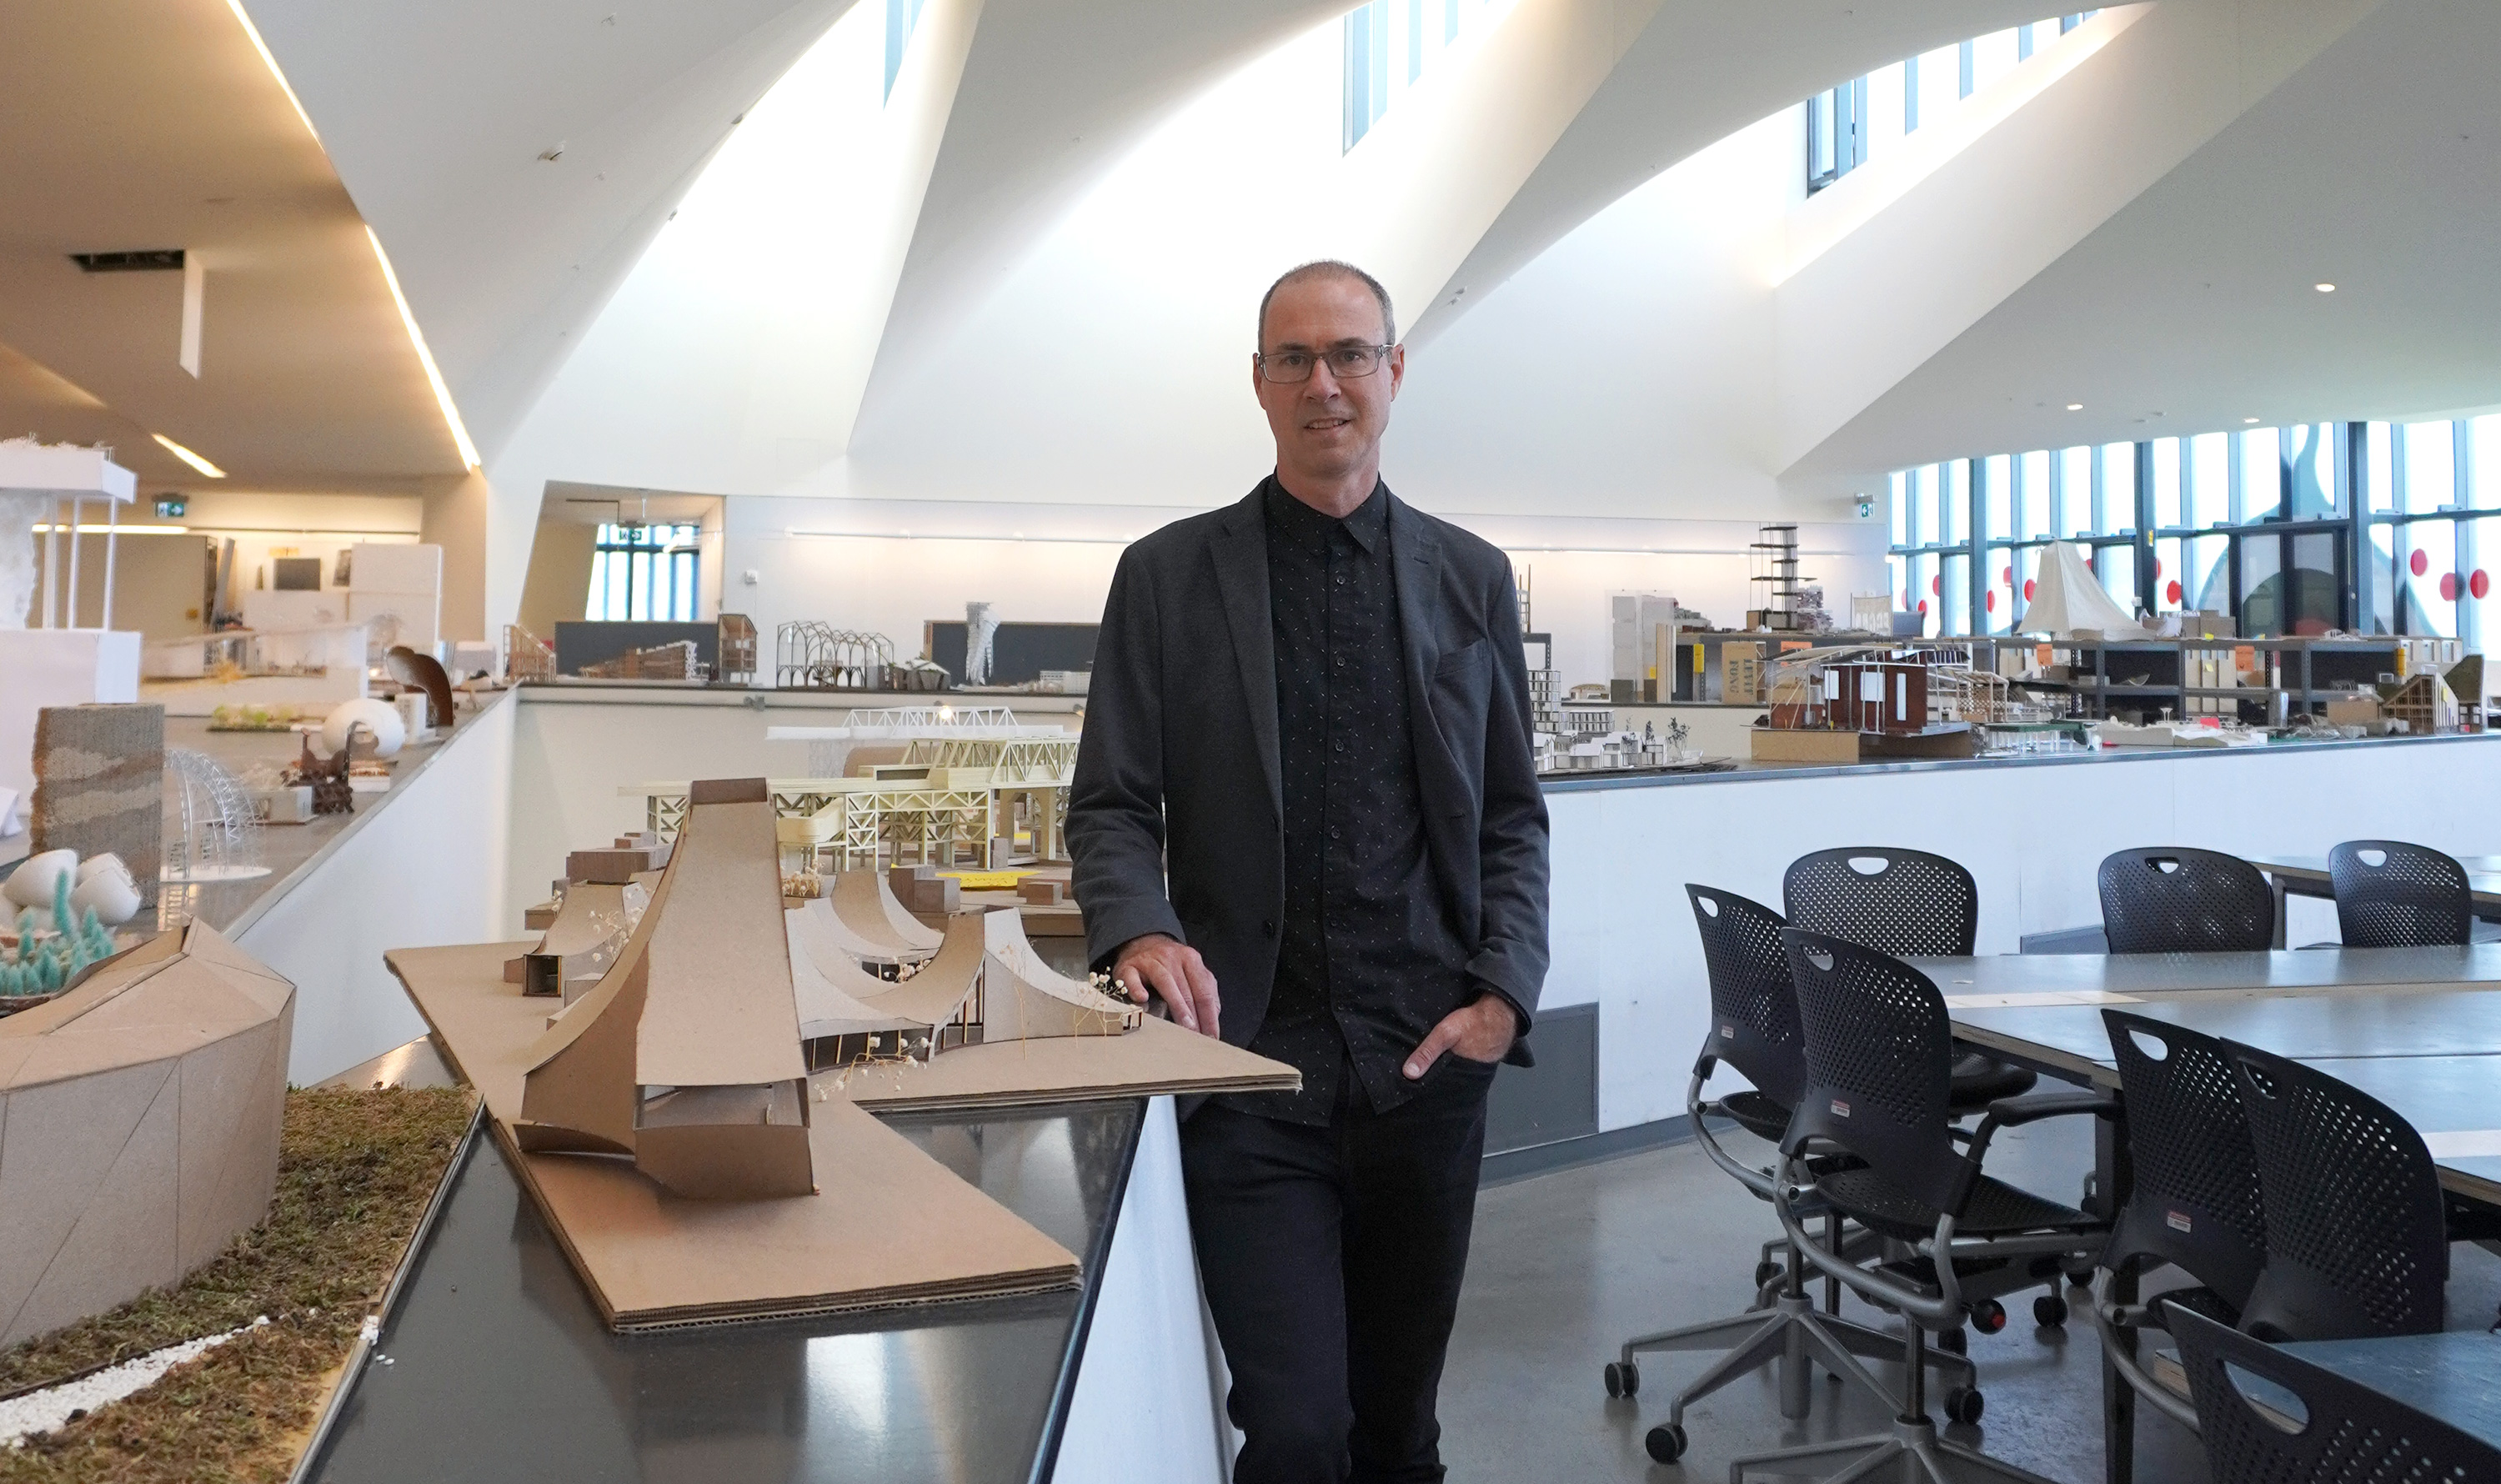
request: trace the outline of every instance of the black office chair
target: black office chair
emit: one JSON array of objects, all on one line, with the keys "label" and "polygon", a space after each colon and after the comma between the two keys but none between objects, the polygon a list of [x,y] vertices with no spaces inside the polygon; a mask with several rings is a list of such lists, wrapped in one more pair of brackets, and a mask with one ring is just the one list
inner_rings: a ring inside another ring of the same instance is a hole
[{"label": "black office chair", "polygon": [[2234,1067],[2222,1042],[2205,1034],[2117,1009],[2102,1011],[2121,1083],[2127,1151],[2135,1178],[2098,1264],[2114,1279],[2132,1278],[2162,1265],[2178,1267],[2197,1286],[2166,1293],[2144,1304],[2116,1302],[2107,1285],[2091,1309],[2107,1359],[2136,1392],[2167,1415],[2194,1430],[2197,1416],[2187,1400],[2145,1372],[2134,1356],[2140,1332],[2169,1330],[2167,1308],[2181,1306],[2235,1324],[2266,1261],[2266,1237],[2256,1159]]},{"label": "black office chair", "polygon": [[2472,941],[2473,916],[2472,890],[2465,870],[2454,859],[2426,847],[2389,840],[2360,840],[2342,843],[2330,850],[2328,861],[2342,942],[2347,947],[2380,947],[2463,945]]},{"label": "black office chair", "polygon": [[[1764,1201],[1773,1198],[1771,1172],[1748,1167],[1724,1151],[1712,1131],[1711,1119],[1721,1115],[1767,1141],[1780,1142],[1807,1080],[1804,1044],[1779,914],[1743,896],[1688,883],[1686,889],[1704,951],[1713,1006],[1712,1027],[1689,1080],[1686,1097],[1689,1123],[1706,1157]],[[1850,1357],[1900,1361],[1904,1342],[1881,1330],[1817,1312],[1804,1288],[1804,1265],[1790,1249],[1777,1297],[1742,1315],[1628,1339],[1603,1376],[1610,1398],[1633,1397],[1640,1386],[1638,1352],[1721,1350],[1727,1353],[1673,1398],[1667,1421],[1648,1432],[1645,1449],[1657,1462],[1672,1463],[1684,1454],[1687,1441],[1682,1420],[1687,1406],[1737,1379],[1789,1356],[1781,1374],[1781,1406],[1784,1417],[1801,1418],[1809,1412],[1808,1357],[1846,1380],[1868,1381],[1868,1372]],[[1723,1061],[1755,1085],[1704,1102],[1702,1090]],[[1967,1359],[1937,1353],[1928,1364],[1957,1386],[1970,1387],[1975,1372]],[[1891,1392],[1879,1388],[1875,1394],[1888,1406],[1899,1406]],[[1834,1161],[1810,1159],[1811,1167],[1827,1168]],[[1825,1231],[1827,1244],[1837,1239],[1837,1222]]]},{"label": "black office chair", "polygon": [[2380,1101],[2327,1073],[2241,1043],[2221,1042],[2239,1078],[2263,1197],[2266,1262],[2240,1315],[2240,1329],[2260,1338],[2308,1340],[2437,1332],[2443,1326],[2450,1231],[2436,1167],[2418,1130]]},{"label": "black office chair", "polygon": [[[2330,1371],[2197,1314],[2184,1317],[2175,1332],[2198,1414],[2206,1422],[2200,1433],[2214,1484],[2384,1484],[2388,1481],[2471,1481],[2501,1479],[2501,1451],[2453,1427]],[[2295,1398],[2302,1417],[2285,1416],[2277,1398],[2254,1398],[2234,1379],[2237,1368]]]},{"label": "black office chair", "polygon": [[[1791,927],[1839,937],[1894,957],[1967,956],[1975,951],[1979,900],[1975,879],[1959,862],[1930,853],[1887,847],[1852,847],[1814,852],[1793,861],[1784,877],[1784,902]],[[2027,1092],[2037,1084],[2037,1074],[1966,1050],[1958,1054],[1953,1083],[1956,1102],[1970,1108]]]},{"label": "black office chair", "polygon": [[2115,954],[2265,951],[2274,947],[2275,912],[2273,894],[2264,876],[2250,863],[2229,855],[2188,848],[2155,847],[2118,851],[2103,860],[2097,876],[2108,951]]},{"label": "black office chair", "polygon": [[[1984,1156],[1996,1130],[2054,1116],[2117,1113],[2114,1099],[2088,1093],[2054,1094],[1992,1104],[1964,1150],[1954,1146],[1949,1093],[1954,1052],[1947,1007],[1934,983],[1906,964],[1848,940],[1791,928],[1784,933],[1805,1036],[1808,1082],[1785,1137],[1773,1203],[1800,1257],[1877,1304],[1905,1317],[1905,1394],[1892,1432],[1791,1448],[1734,1461],[1730,1478],[1741,1483],[1749,1468],[1787,1474],[1818,1459],[1845,1463],[1849,1478],[1870,1478],[1890,1464],[1943,1484],[1981,1477],[2034,1483],[2038,1477],[1940,1438],[1925,1411],[1925,1330],[1952,1327],[1976,1298],[2047,1282],[2054,1296],[2065,1265],[2099,1251],[2108,1229],[2087,1215],[1985,1176]],[[1801,1224],[1808,1202],[1832,1208],[1902,1244],[1907,1258],[1859,1267],[1809,1242]],[[1977,1390],[1956,1390],[1945,1399],[1951,1420],[1977,1423],[1984,1407]],[[1825,1145],[1856,1157],[1858,1167],[1813,1169],[1803,1156]]]}]

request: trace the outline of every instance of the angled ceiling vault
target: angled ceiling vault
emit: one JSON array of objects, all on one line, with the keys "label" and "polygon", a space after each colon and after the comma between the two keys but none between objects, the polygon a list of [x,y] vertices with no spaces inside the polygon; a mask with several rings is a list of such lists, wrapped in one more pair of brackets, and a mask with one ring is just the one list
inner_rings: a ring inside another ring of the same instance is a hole
[{"label": "angled ceiling vault", "polygon": [[317,128],[355,205],[380,234],[480,449],[490,461],[704,163],[742,115],[853,0],[429,0],[350,6],[323,0],[245,0]]}]

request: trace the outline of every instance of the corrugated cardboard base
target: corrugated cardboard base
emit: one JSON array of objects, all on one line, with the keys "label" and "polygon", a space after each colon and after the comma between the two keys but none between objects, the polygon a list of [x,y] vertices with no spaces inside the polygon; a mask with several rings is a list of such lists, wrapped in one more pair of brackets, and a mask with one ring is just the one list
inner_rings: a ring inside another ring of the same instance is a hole
[{"label": "corrugated cardboard base", "polygon": [[447,1061],[485,1100],[499,1141],[611,1327],[631,1330],[995,1297],[1072,1286],[1079,1264],[1065,1249],[961,1180],[860,1109],[837,1097],[813,1105],[812,1147],[822,1195],[752,1201],[692,1201],[668,1195],[621,1159],[521,1153],[513,1137],[531,1045],[545,1026],[547,999],[527,999],[501,980],[501,966],[517,944],[401,950],[385,958],[426,1019]]},{"label": "corrugated cardboard base", "polygon": [[941,1052],[926,1064],[904,1067],[875,1066],[816,1074],[819,1085],[839,1080],[842,1096],[860,1105],[890,1111],[1010,1107],[1107,1097],[1227,1092],[1291,1091],[1299,1087],[1299,1074],[1289,1066],[1151,1017],[1126,1034],[1063,1036],[974,1045]]}]

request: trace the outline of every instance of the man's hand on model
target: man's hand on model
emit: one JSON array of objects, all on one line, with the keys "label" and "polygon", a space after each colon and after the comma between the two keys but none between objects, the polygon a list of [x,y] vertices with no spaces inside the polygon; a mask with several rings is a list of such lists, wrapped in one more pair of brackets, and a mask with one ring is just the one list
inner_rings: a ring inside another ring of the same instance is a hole
[{"label": "man's hand on model", "polygon": [[1487,992],[1444,1018],[1416,1048],[1403,1066],[1404,1074],[1411,1079],[1421,1079],[1446,1050],[1483,1064],[1496,1062],[1505,1056],[1519,1032],[1518,1019],[1505,998]]},{"label": "man's hand on model", "polygon": [[1219,1005],[1217,982],[1197,951],[1163,933],[1150,933],[1131,940],[1117,951],[1114,976],[1135,1003],[1147,1003],[1149,986],[1165,1002],[1175,1023],[1212,1037],[1219,1035]]}]

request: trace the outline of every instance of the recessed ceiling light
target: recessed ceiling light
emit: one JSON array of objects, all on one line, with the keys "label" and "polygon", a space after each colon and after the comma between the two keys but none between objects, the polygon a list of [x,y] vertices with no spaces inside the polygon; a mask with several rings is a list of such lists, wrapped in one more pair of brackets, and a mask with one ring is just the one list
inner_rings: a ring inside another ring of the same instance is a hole
[{"label": "recessed ceiling light", "polygon": [[2255,424],[2259,422],[2261,419],[2254,417],[2248,417],[2244,419],[2245,424]]},{"label": "recessed ceiling light", "polygon": [[225,472],[197,454],[161,434],[151,434],[152,439],[184,463],[206,477],[213,479],[226,478]]},{"label": "recessed ceiling light", "polygon": [[2070,412],[2078,412],[2084,410],[2084,404],[2080,403],[2071,403],[2066,405],[2066,410]]},{"label": "recessed ceiling light", "polygon": [[2316,291],[2322,293],[2331,293],[2335,291],[2337,287],[2334,283],[2321,282],[2314,285]]}]

